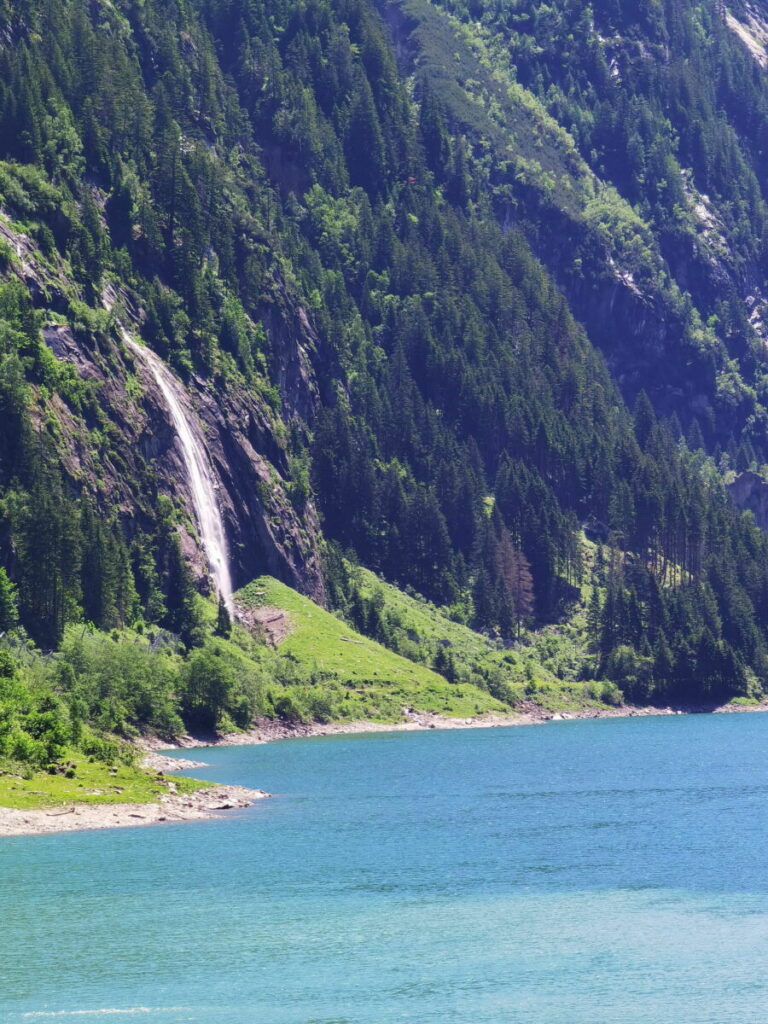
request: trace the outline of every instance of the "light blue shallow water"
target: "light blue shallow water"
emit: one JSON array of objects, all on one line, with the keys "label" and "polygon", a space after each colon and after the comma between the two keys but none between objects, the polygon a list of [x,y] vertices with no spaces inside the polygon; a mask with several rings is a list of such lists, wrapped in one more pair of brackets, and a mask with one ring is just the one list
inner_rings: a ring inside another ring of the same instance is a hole
[{"label": "light blue shallow water", "polygon": [[375,1024],[398,1021],[527,1024],[764,1024],[768,1019],[768,714],[553,723],[544,727],[328,738],[205,751],[209,778],[265,788],[279,796],[222,821],[0,841],[0,1022],[105,1019],[204,1024]]}]

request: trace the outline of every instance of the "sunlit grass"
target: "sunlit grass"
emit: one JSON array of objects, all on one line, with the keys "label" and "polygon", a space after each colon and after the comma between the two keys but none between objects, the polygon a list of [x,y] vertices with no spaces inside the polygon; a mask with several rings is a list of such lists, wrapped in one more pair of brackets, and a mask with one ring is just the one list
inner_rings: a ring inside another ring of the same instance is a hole
[{"label": "sunlit grass", "polygon": [[338,618],[273,578],[264,576],[257,579],[238,594],[238,600],[245,605],[264,605],[279,608],[287,612],[291,621],[291,634],[279,645],[280,656],[292,659],[345,688],[345,718],[360,715],[375,720],[396,721],[401,718],[403,707],[461,717],[510,710],[483,690],[470,684],[455,685],[424,665],[413,662],[396,654],[374,641],[357,633]]},{"label": "sunlit grass", "polygon": [[153,803],[169,791],[168,783],[172,781],[178,793],[191,793],[210,784],[197,780],[174,776],[171,780],[152,772],[148,772],[134,765],[118,764],[112,767],[102,762],[92,761],[78,752],[70,752],[63,762],[73,766],[70,773],[72,777],[40,771],[33,773],[29,779],[16,773],[12,767],[0,774],[0,806],[22,809],[31,809],[82,804]]}]

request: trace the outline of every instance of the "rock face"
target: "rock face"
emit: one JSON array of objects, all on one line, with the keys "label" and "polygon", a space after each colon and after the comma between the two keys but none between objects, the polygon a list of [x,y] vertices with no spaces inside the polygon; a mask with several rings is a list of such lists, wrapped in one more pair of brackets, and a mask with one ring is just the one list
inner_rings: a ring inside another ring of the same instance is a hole
[{"label": "rock face", "polygon": [[[219,499],[224,518],[235,588],[264,572],[271,574],[322,603],[324,590],[317,548],[318,527],[314,510],[309,504],[299,513],[288,498],[288,461],[262,408],[243,388],[217,388],[215,395],[210,384],[194,377],[187,385],[188,409],[199,419],[208,452],[219,483]],[[102,408],[117,430],[119,459],[102,466],[101,479],[126,519],[140,516],[146,493],[164,493],[183,504],[190,524],[195,524],[194,509],[184,462],[170,414],[159,387],[143,365],[116,341],[109,360],[119,372],[104,373],[92,352],[69,332],[64,346],[63,336],[67,329],[46,332],[46,338],[56,354],[77,366],[80,377],[98,382]],[[202,579],[207,573],[196,541],[188,534],[183,540],[183,548]],[[134,375],[142,390],[129,395],[125,384]],[[154,487],[146,488],[147,475],[155,476]],[[77,448],[77,435],[69,432],[70,443]],[[82,469],[84,465],[75,457],[75,464]],[[143,482],[137,489],[130,484]]]},{"label": "rock face", "polygon": [[[117,514],[130,535],[139,526],[149,525],[159,495],[164,494],[183,507],[188,528],[181,527],[183,549],[203,585],[208,575],[195,533],[195,514],[184,460],[164,395],[150,373],[119,339],[116,322],[99,333],[49,321],[43,328],[43,339],[56,358],[70,365],[88,389],[89,401],[76,411],[54,394],[45,411],[56,419],[59,454],[74,489],[92,492],[102,506]],[[318,548],[319,525],[312,503],[291,500],[289,460],[284,441],[285,425],[257,394],[236,383],[192,378],[184,383],[187,409],[197,418],[218,484],[235,588],[243,585],[255,576],[267,572],[322,604],[325,593]],[[285,418],[310,421],[319,397],[313,360],[318,358],[318,341],[304,312],[283,293],[279,311],[272,311],[264,321],[282,370],[277,374]],[[67,285],[59,272],[42,267],[31,240],[0,218],[1,239],[13,248],[18,260],[17,272],[28,286],[35,306],[50,311]],[[120,296],[138,335],[141,317],[126,294]]]},{"label": "rock face", "polygon": [[[219,501],[224,519],[235,588],[264,572],[274,576],[322,603],[325,595],[317,547],[318,527],[314,510],[309,503],[299,512],[289,499],[287,456],[276,439],[274,427],[257,401],[242,388],[217,385],[215,393],[210,383],[194,377],[187,385],[188,407],[198,419],[219,487]],[[193,504],[179,445],[166,404],[153,378],[137,360],[133,367],[145,390],[139,411],[138,445],[144,459],[157,473],[160,490],[183,502],[190,522],[194,523]],[[189,537],[183,547],[201,576],[206,573],[198,546]]]},{"label": "rock face", "polygon": [[265,571],[322,603],[325,594],[317,548],[319,528],[314,508],[307,502],[299,512],[288,496],[288,467],[285,453],[278,445],[272,428],[256,402],[243,390],[212,391],[210,386],[198,380],[193,395],[196,411],[202,422],[214,468],[221,483],[220,499],[226,524],[235,585],[240,586]]},{"label": "rock face", "polygon": [[758,525],[763,529],[768,530],[768,482],[760,475],[750,471],[746,471],[740,474],[728,485],[728,489],[734,501],[740,508],[752,512]]}]

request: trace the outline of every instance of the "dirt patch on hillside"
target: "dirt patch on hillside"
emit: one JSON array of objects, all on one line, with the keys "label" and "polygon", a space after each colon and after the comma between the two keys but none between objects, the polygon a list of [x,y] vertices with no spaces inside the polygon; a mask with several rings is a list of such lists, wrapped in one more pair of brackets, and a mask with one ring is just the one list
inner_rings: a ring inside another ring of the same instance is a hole
[{"label": "dirt patch on hillside", "polygon": [[264,606],[256,608],[238,608],[238,619],[250,632],[262,636],[272,648],[276,648],[293,632],[294,626],[288,613],[278,608],[270,606]]},{"label": "dirt patch on hillside", "polygon": [[768,64],[768,25],[757,9],[748,3],[745,7],[745,22],[739,21],[729,10],[726,14],[726,22],[729,28],[740,38],[755,60],[764,69]]}]

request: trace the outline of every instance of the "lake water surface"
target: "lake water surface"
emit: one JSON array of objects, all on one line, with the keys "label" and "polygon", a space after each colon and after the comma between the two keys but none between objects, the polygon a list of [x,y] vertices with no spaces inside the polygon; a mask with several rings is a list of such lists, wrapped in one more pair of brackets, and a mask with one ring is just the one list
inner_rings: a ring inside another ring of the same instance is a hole
[{"label": "lake water surface", "polygon": [[561,722],[538,727],[322,738],[204,751],[206,778],[268,789],[278,796],[220,821],[0,840],[0,1022],[134,1020],[165,1024],[387,1024],[398,1021],[486,1024],[766,1024],[768,1010],[768,714]]}]

